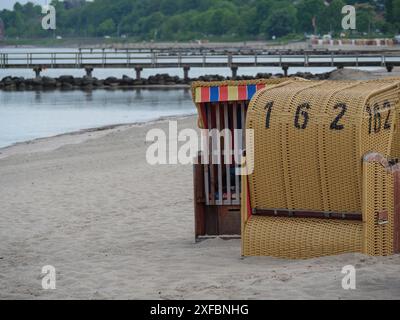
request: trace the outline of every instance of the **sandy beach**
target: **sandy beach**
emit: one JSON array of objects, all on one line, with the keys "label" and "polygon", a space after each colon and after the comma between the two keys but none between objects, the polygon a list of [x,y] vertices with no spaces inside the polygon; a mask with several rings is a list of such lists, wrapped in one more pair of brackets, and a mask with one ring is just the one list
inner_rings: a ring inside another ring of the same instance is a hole
[{"label": "sandy beach", "polygon": [[[287,313],[288,300],[359,301],[400,300],[400,0],[348,1],[318,0],[183,1],[163,0],[0,0],[0,302],[29,301],[128,301],[134,316],[140,320],[208,317],[212,320],[250,318],[259,306],[272,316],[268,304],[284,301],[280,312]],[[305,308],[309,316],[318,309]],[[41,316],[52,314],[42,307]]]},{"label": "sandy beach", "polygon": [[[149,166],[145,158],[146,146],[145,135],[152,128],[168,129],[166,120],[145,125],[130,125],[111,128],[107,130],[69,134],[17,145],[0,151],[0,299],[7,299],[362,299],[400,299],[400,256],[379,258],[353,254],[300,261],[289,261],[266,257],[260,258],[240,258],[240,241],[216,239],[195,243],[193,233],[192,166]],[[41,284],[41,268],[46,265],[52,265],[56,268],[57,290],[43,290]],[[342,290],[342,267],[353,264],[357,271],[357,290]],[[195,116],[179,119],[179,128],[196,128]]]}]

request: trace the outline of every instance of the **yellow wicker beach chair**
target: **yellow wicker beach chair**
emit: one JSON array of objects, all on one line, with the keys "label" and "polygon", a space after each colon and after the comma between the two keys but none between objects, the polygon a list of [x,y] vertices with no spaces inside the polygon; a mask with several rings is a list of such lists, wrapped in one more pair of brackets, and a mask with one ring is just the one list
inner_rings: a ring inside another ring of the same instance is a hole
[{"label": "yellow wicker beach chair", "polygon": [[247,130],[254,130],[254,145],[247,144],[247,161],[254,162],[254,172],[249,176],[242,177],[242,255],[247,256],[265,255],[286,258],[299,259],[353,252],[358,252],[374,255],[389,255],[400,251],[400,184],[397,160],[400,156],[400,110],[399,106],[400,82],[395,80],[365,81],[316,81],[283,83],[257,93],[250,102],[247,119]]},{"label": "yellow wicker beach chair", "polygon": [[[196,240],[202,237],[226,235],[231,236],[239,236],[241,228],[240,211],[240,177],[234,174],[236,163],[227,164],[224,159],[218,164],[201,164],[200,158],[194,169],[195,229]],[[198,111],[198,121],[199,127],[209,131],[215,129],[221,130],[228,129],[232,132],[231,148],[241,148],[245,142],[241,131],[235,138],[232,129],[244,129],[246,120],[248,104],[253,95],[258,91],[290,80],[287,78],[279,78],[275,79],[264,79],[240,81],[200,82],[194,82],[192,86],[193,98]],[[233,143],[235,139],[240,143]],[[293,78],[289,81],[299,80]],[[219,144],[222,149],[223,144]],[[212,143],[209,148],[212,149]]]}]

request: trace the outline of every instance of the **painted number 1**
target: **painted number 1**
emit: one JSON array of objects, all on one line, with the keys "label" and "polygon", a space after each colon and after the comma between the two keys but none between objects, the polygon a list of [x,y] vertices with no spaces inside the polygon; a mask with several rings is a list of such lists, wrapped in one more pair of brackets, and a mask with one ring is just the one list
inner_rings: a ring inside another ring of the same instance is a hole
[{"label": "painted number 1", "polygon": [[271,114],[274,102],[268,102],[265,107],[266,112],[267,110],[266,117],[266,128],[269,129],[270,127]]}]

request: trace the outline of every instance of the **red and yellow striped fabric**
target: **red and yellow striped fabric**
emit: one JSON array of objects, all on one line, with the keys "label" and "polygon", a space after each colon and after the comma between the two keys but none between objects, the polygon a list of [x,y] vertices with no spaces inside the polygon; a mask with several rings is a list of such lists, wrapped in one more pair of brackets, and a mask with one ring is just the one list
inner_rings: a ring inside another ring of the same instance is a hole
[{"label": "red and yellow striped fabric", "polygon": [[199,128],[207,128],[206,111],[207,104],[217,105],[227,102],[246,102],[243,104],[247,110],[247,102],[251,100],[256,93],[267,87],[280,84],[290,80],[298,80],[304,81],[304,79],[298,78],[272,78],[268,79],[242,80],[231,80],[210,82],[204,81],[192,82],[192,96],[198,111],[199,116],[198,121]]},{"label": "red and yellow striped fabric", "polygon": [[237,101],[250,100],[256,92],[264,88],[265,88],[265,84],[261,83],[261,84],[236,85],[216,86],[206,86],[202,87],[200,86],[195,88],[195,103],[218,102],[233,101]]}]

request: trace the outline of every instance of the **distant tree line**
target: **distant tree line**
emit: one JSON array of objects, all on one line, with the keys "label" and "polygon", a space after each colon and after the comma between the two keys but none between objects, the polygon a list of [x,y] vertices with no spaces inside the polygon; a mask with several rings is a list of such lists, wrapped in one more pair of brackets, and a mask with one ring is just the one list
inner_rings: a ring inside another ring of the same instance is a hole
[{"label": "distant tree line", "polygon": [[12,10],[0,10],[0,17],[4,22],[6,38],[39,38],[57,35],[64,37],[128,37],[140,40],[153,40],[188,41],[186,40],[225,38],[236,39],[267,39],[309,34],[330,34],[337,36],[343,32],[341,24],[342,19],[341,8],[347,4],[355,5],[357,12],[357,30],[351,34],[374,35],[379,34],[392,35],[400,32],[400,0],[371,0],[359,1],[329,0],[189,0],[96,0],[92,3],[81,0],[67,0],[63,1],[53,0],[57,15],[57,31],[43,30],[41,26],[42,15],[40,6],[29,3],[22,5],[17,3]]}]

